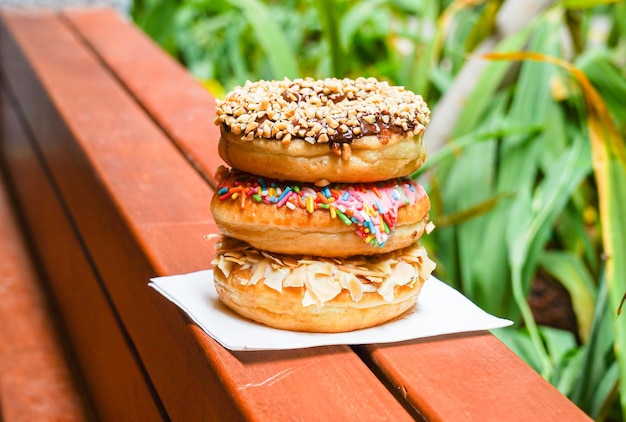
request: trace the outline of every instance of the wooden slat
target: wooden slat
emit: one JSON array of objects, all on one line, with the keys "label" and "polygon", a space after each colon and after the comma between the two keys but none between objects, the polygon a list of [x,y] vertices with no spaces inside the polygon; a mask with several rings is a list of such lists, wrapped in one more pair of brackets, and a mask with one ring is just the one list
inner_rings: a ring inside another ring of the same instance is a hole
[{"label": "wooden slat", "polygon": [[372,363],[383,371],[385,377],[394,385],[431,421],[547,421],[588,421],[592,420],[558,391],[529,367],[494,336],[486,332],[455,335],[390,345],[373,345],[363,346]]},{"label": "wooden slat", "polygon": [[146,286],[149,276],[184,272],[208,267],[213,252],[203,239],[204,233],[215,230],[209,210],[210,188],[179,152],[94,57],[87,54],[77,38],[53,14],[5,12],[2,20],[24,56],[9,59],[21,63],[19,78],[9,69],[11,88],[15,91],[53,178],[92,259],[170,417],[174,420],[281,420],[299,417],[315,420],[347,419],[362,414],[375,420],[409,420],[410,416],[349,347],[331,347],[279,352],[230,353],[191,324],[177,308]]},{"label": "wooden slat", "polygon": [[52,309],[32,261],[4,185],[4,177],[0,176],[0,289],[1,293],[0,308],[0,395],[0,420],[7,422],[33,420],[87,421],[93,418],[90,402],[81,382],[74,377],[76,370],[66,349],[62,343],[62,336]]},{"label": "wooden slat", "polygon": [[[428,341],[403,344],[399,349],[371,346],[364,349],[381,374],[390,374],[391,388],[400,391],[410,390],[414,392],[405,396],[409,403],[428,418],[444,418],[439,420],[455,420],[457,413],[470,409],[482,418],[510,413],[521,419],[528,417],[538,418],[542,416],[550,418],[553,412],[561,411],[573,418],[586,418],[586,416],[530,368],[524,364],[489,333],[477,336],[440,338],[432,344]],[[214,104],[208,93],[198,91],[198,84],[167,56],[131,26],[119,20],[114,14],[88,11],[66,13],[69,20],[133,95],[167,133],[169,137],[197,161],[202,157],[215,155],[218,133],[212,126],[213,110],[205,111]],[[176,95],[175,106],[163,100],[157,92],[170,75],[177,78],[171,95]],[[450,397],[449,383],[465,378],[476,383],[476,388],[463,388]],[[429,405],[429,394],[415,394],[421,390],[421,383],[416,382],[423,377],[446,382],[432,382],[430,386],[435,405]],[[535,389],[550,397],[552,405],[547,407],[528,405],[534,398]],[[158,63],[158,69],[167,69],[154,78],[145,76],[149,73],[147,65],[137,65],[134,59],[141,55],[143,63]],[[209,118],[184,120],[184,110],[190,110],[201,106],[203,113],[189,112],[191,116],[210,114]],[[484,374],[518,374],[514,377],[475,378],[476,369]],[[490,406],[478,405],[477,393],[494,399]],[[199,166],[208,178],[213,174],[215,162]],[[433,344],[446,351],[445,354],[429,353]],[[127,50],[122,53],[114,45],[124,39]],[[414,356],[427,356],[422,365],[416,365]],[[480,365],[467,365],[468,358],[476,359]],[[509,394],[511,388],[516,386],[517,394]],[[519,386],[515,382],[518,378],[524,381]],[[443,399],[438,401],[436,397],[448,399],[447,405]],[[433,368],[438,368],[436,373],[429,372]],[[106,28],[115,28],[110,34]],[[407,385],[407,378],[414,383]],[[479,406],[483,412],[476,413]]]},{"label": "wooden slat", "polygon": [[[29,129],[18,117],[18,113],[10,99],[11,94],[3,80],[2,105],[2,153],[4,160],[2,165],[11,177],[13,189],[21,205],[21,214],[29,226],[29,233],[40,263],[46,272],[46,279],[51,288],[60,314],[70,337],[82,373],[89,388],[97,413],[102,420],[157,420],[161,418],[161,412],[147,380],[142,372],[142,365],[132,351],[134,345],[125,337],[125,330],[119,324],[115,311],[111,309],[106,290],[103,289],[74,229],[48,176],[46,167],[28,135]],[[65,420],[51,416],[21,420]],[[28,338],[39,334],[33,331],[21,333]],[[21,376],[30,377],[29,372],[23,372]],[[7,52],[3,43],[3,58]]]},{"label": "wooden slat", "polygon": [[113,10],[69,9],[62,14],[84,39],[104,61],[130,92],[196,167],[207,176],[209,182],[214,184],[213,177],[218,166],[224,163],[217,153],[217,140],[219,136],[219,129],[213,123],[215,100],[182,66],[168,56],[164,51],[137,28],[124,21]]}]

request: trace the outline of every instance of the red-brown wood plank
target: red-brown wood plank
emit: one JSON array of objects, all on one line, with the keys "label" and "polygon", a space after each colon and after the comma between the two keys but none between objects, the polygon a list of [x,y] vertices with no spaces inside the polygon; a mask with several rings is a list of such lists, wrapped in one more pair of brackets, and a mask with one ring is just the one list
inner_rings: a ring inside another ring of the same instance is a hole
[{"label": "red-brown wood plank", "polygon": [[175,420],[275,420],[301,418],[317,420],[348,419],[361,414],[376,420],[407,420],[411,417],[348,346],[276,352],[230,353],[203,333],[176,308],[146,285],[150,276],[183,272],[208,267],[213,252],[203,239],[204,233],[215,230],[209,210],[210,188],[173,145],[117,83],[115,78],[103,70],[98,60],[86,53],[79,41],[53,14],[5,12],[2,19],[25,58],[16,53],[10,59],[22,64],[19,76],[9,80],[28,119],[51,174],[102,279],[170,417]]},{"label": "red-brown wood plank", "polygon": [[[444,415],[449,421],[457,416],[456,412],[476,406],[476,393],[497,399],[489,406],[482,406],[482,413],[474,413],[482,418],[505,413],[515,408],[519,418],[544,416],[550,418],[553,412],[561,411],[573,418],[586,416],[555,389],[551,387],[537,374],[489,333],[476,337],[440,338],[433,343],[446,350],[446,354],[426,354],[427,359],[419,367],[412,356],[421,356],[433,346],[427,341],[401,345],[402,354],[389,352],[394,348],[370,346],[365,349],[382,374],[389,374],[393,388],[403,391],[407,388],[406,379],[416,380],[424,367],[424,376],[431,376],[427,368],[439,368],[436,379],[446,381],[431,383],[433,397],[445,397],[450,401],[446,406],[436,400],[437,406],[429,406],[428,395],[409,394],[405,397],[412,405],[429,418],[438,418]],[[207,92],[198,91],[198,83],[194,81],[172,60],[139,33],[136,29],[109,12],[80,11],[65,13],[68,18],[95,51],[167,133],[169,137],[197,161],[202,157],[215,155],[218,134],[212,124],[213,110],[208,118],[184,120],[184,113],[172,111],[176,107],[185,110],[199,106],[205,109],[213,106],[213,101]],[[155,93],[160,85],[168,83],[161,72],[155,78],[145,76],[149,73],[147,65],[136,66],[134,56],[141,56],[144,63],[159,63],[159,68],[168,69],[165,75],[176,75],[175,92],[179,93],[173,105],[166,102]],[[514,373],[516,376],[496,377],[488,382],[488,378],[477,378],[467,369],[468,350],[481,362],[480,369],[484,374],[503,373]],[[452,396],[447,395],[449,381],[468,376],[470,384]],[[550,397],[552,406],[547,407],[527,405],[534,399],[534,388]],[[508,391],[518,378],[524,381],[517,391],[522,394],[509,395]],[[213,173],[215,164],[198,166],[209,178]],[[123,39],[129,52],[120,53],[114,46]],[[107,28],[115,28],[114,34],[107,32]],[[420,390],[420,384],[412,384],[414,389]]]},{"label": "red-brown wood plank", "polygon": [[104,61],[130,92],[162,128],[194,165],[198,167],[212,184],[216,168],[223,163],[217,152],[217,140],[219,136],[219,129],[213,123],[215,100],[180,64],[170,58],[164,51],[137,28],[125,21],[112,9],[95,10],[91,9],[69,9],[62,14],[84,39]]},{"label": "red-brown wood plank", "polygon": [[45,291],[40,281],[23,237],[3,180],[0,175],[0,289],[1,293],[0,308],[0,395],[0,420],[7,422],[15,421],[40,420],[86,421],[93,417],[89,398],[81,382],[75,379],[76,368],[62,341],[63,337]]},{"label": "red-brown wood plank", "polygon": [[431,421],[574,421],[591,421],[589,417],[534,371],[494,336],[486,332],[477,332],[389,345],[373,345],[363,346],[370,359],[401,392],[412,403]]},{"label": "red-brown wood plank", "polygon": [[[29,233],[37,255],[37,260],[45,270],[47,282],[72,343],[74,352],[91,395],[98,415],[103,420],[159,420],[162,414],[141,369],[141,364],[131,350],[133,346],[126,338],[113,311],[84,250],[74,231],[36,150],[27,135],[28,129],[20,119],[9,98],[11,94],[4,83],[2,99],[2,135],[1,146],[4,170],[11,176],[10,180],[24,220],[28,225]],[[21,420],[65,420],[51,416]],[[39,335],[36,331],[25,331],[21,334],[26,338]],[[25,370],[18,375],[27,378],[33,374]]]}]

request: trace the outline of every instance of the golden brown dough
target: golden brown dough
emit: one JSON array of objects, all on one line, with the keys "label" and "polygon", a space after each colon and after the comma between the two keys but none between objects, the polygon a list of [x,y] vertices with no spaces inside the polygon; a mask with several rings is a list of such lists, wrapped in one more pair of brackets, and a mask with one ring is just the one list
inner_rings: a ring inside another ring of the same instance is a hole
[{"label": "golden brown dough", "polygon": [[330,152],[326,144],[310,144],[301,139],[294,139],[286,146],[278,142],[256,137],[249,141],[245,141],[232,133],[222,133],[218,146],[219,155],[233,167],[266,177],[287,180],[297,180],[314,183],[325,183],[325,181],[348,182],[370,182],[384,180],[408,175],[420,168],[425,159],[426,152],[422,134],[412,136],[392,134],[384,145],[375,135],[357,139],[350,144],[352,158],[346,159]]},{"label": "golden brown dough", "polygon": [[[418,183],[406,178],[372,184],[336,184],[326,187],[288,182],[273,182],[243,172],[222,170],[218,194],[213,197],[211,207],[214,218],[222,233],[249,243],[255,247],[278,253],[305,254],[332,257],[343,257],[351,255],[369,255],[385,253],[411,245],[422,236],[428,221],[430,203],[427,194]],[[264,180],[263,185],[258,182]]]},{"label": "golden brown dough", "polygon": [[434,264],[427,256],[425,249],[415,244],[398,251],[371,257],[354,256],[343,260],[272,254],[258,250],[240,241],[225,237],[217,245],[218,253],[213,263],[216,289],[221,299],[229,308],[248,318],[272,327],[291,330],[315,332],[344,332],[378,325],[400,316],[415,305],[423,284],[434,268]]}]

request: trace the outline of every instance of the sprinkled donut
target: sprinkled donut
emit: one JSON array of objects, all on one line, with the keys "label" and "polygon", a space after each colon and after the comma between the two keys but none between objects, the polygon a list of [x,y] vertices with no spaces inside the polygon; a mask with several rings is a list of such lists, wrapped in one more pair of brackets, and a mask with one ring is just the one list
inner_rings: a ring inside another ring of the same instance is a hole
[{"label": "sprinkled donut", "polygon": [[229,236],[242,240],[257,248],[279,253],[304,254],[329,257],[343,257],[351,255],[367,255],[380,254],[408,246],[416,241],[426,229],[430,204],[428,197],[421,186],[409,178],[399,178],[378,182],[348,184],[335,182],[325,186],[317,186],[311,183],[281,181],[221,167],[217,174],[219,185],[211,204],[213,215],[220,231]]},{"label": "sprinkled donut", "polygon": [[329,78],[320,80],[306,79],[249,82],[231,91],[224,100],[217,102],[215,122],[220,128],[221,134],[218,150],[223,160],[233,167],[261,176],[284,180],[296,180],[324,185],[333,182],[373,182],[406,176],[419,168],[425,159],[423,133],[429,120],[430,112],[422,97],[406,89],[370,78],[346,79]]}]

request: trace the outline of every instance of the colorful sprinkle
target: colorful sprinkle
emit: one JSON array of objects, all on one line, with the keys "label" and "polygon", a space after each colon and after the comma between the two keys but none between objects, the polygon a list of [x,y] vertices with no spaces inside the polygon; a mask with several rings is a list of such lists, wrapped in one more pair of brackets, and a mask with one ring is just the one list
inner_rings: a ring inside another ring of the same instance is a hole
[{"label": "colorful sprinkle", "polygon": [[310,195],[306,197],[306,208],[309,213],[313,213],[314,211],[315,198],[311,195]]},{"label": "colorful sprinkle", "polygon": [[346,226],[355,226],[355,233],[366,242],[376,246],[383,246],[393,233],[397,219],[398,208],[414,203],[422,193],[421,187],[409,178],[399,178],[384,182],[351,184],[334,184],[320,188],[311,184],[299,184],[261,178],[241,171],[233,170],[219,173],[221,181],[217,191],[220,200],[240,200],[240,208],[244,209],[247,200],[287,208],[292,211],[300,208],[311,214],[319,210],[329,213],[332,219],[339,218]]},{"label": "colorful sprinkle", "polygon": [[352,223],[352,221],[345,216],[345,214],[338,210],[336,210],[336,215],[347,225],[351,225]]},{"label": "colorful sprinkle", "polygon": [[288,199],[288,197],[291,192],[291,187],[289,186],[287,186],[281,193],[277,200],[277,205],[278,207],[282,207]]},{"label": "colorful sprinkle", "polygon": [[397,187],[397,192],[398,190],[405,204],[409,204],[409,200],[403,190],[402,187]]},{"label": "colorful sprinkle", "polygon": [[372,186],[372,188],[371,188],[374,193],[378,198],[382,198],[382,196],[380,192],[376,186]]},{"label": "colorful sprinkle", "polygon": [[376,199],[375,200],[376,208],[379,214],[383,214],[386,212],[382,204],[378,198]]}]

